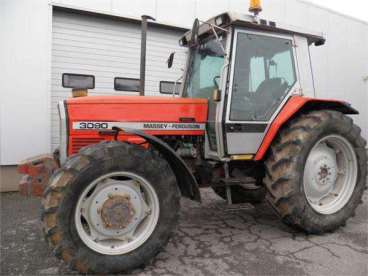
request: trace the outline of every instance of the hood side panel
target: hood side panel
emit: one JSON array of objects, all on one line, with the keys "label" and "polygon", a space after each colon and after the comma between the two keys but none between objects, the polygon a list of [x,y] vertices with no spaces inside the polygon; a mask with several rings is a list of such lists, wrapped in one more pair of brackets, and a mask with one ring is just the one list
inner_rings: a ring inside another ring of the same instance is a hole
[{"label": "hood side panel", "polygon": [[[114,97],[104,96],[98,97],[88,97],[68,99],[66,102],[69,120],[68,155],[77,153],[81,147],[91,144],[94,144],[104,140],[113,140],[112,136],[101,135],[99,132],[103,129],[111,129],[112,126],[134,128],[142,130],[147,134],[159,136],[162,135],[182,135],[197,136],[205,134],[205,124],[207,121],[208,105],[207,100],[198,99],[159,97],[129,97],[122,96]],[[119,135],[119,140],[140,143],[142,139],[131,135],[123,133]]]}]

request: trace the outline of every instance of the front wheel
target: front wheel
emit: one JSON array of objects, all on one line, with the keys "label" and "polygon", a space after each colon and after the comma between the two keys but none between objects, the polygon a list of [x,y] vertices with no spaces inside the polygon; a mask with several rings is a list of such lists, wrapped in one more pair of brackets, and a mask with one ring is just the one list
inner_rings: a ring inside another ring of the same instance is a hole
[{"label": "front wheel", "polygon": [[367,142],[361,137],[359,127],[353,124],[350,118],[336,111],[321,110],[308,113],[294,119],[280,131],[278,138],[273,142],[269,155],[266,161],[266,176],[264,181],[268,190],[267,199],[287,224],[310,233],[322,233],[328,231],[332,231],[345,224],[347,219],[354,215],[355,210],[360,202],[364,191],[367,172],[367,156],[365,148]]},{"label": "front wheel", "polygon": [[43,224],[46,238],[56,254],[81,273],[95,273],[104,274],[122,272],[128,272],[149,262],[166,244],[170,235],[177,223],[180,204],[179,195],[175,177],[168,164],[153,149],[145,149],[140,146],[117,142],[104,142],[97,145],[82,149],[80,153],[70,158],[62,169],[52,177],[49,188],[45,192],[43,203]]}]

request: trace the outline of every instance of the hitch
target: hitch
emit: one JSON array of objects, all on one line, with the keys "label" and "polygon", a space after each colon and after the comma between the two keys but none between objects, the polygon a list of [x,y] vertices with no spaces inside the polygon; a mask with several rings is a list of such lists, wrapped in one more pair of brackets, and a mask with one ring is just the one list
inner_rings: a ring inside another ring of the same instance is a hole
[{"label": "hitch", "polygon": [[19,164],[17,169],[20,174],[24,174],[19,184],[19,190],[21,195],[26,196],[36,196],[41,197],[43,194],[43,192],[48,184],[50,178],[54,171],[60,167],[59,162],[55,159],[53,155],[49,154],[46,154],[37,156],[24,160]]}]

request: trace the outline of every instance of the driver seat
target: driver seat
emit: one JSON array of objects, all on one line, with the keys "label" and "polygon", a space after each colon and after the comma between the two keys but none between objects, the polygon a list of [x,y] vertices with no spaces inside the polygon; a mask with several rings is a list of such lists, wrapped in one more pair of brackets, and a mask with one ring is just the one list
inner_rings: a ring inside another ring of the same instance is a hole
[{"label": "driver seat", "polygon": [[[288,87],[288,83],[281,78],[274,78],[268,79],[263,81],[258,87],[255,93],[254,98],[254,103],[256,106],[256,117],[261,118],[268,113],[269,109],[274,102],[279,100],[283,96],[286,91]],[[263,118],[266,119],[268,118]]]}]

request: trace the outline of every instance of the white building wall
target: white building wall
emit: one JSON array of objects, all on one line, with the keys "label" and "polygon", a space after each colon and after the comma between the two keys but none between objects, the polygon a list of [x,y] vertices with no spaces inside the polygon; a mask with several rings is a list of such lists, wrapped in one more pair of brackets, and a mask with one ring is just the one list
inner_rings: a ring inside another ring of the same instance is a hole
[{"label": "white building wall", "polygon": [[51,40],[51,7],[44,0],[19,0],[15,1],[0,0],[0,165],[7,165],[14,164],[25,158],[49,151],[50,147],[50,70]]},{"label": "white building wall", "polygon": [[[17,163],[21,159],[36,154],[50,151],[51,134],[50,129],[50,78],[51,66],[50,62],[51,44],[51,9],[48,0],[0,0],[0,37],[4,38],[0,44],[0,98],[0,141],[1,145],[0,160],[1,165]],[[312,48],[311,52],[315,75],[317,96],[347,100],[362,113],[355,119],[363,130],[363,135],[368,138],[368,84],[362,79],[368,75],[368,24],[324,9],[300,0],[264,0],[262,17],[326,33],[327,42],[325,46]],[[205,20],[209,17],[224,11],[247,12],[249,0],[86,0],[54,0],[55,4],[117,15],[138,17],[142,14],[153,15],[159,22],[190,28],[195,17]]]}]

